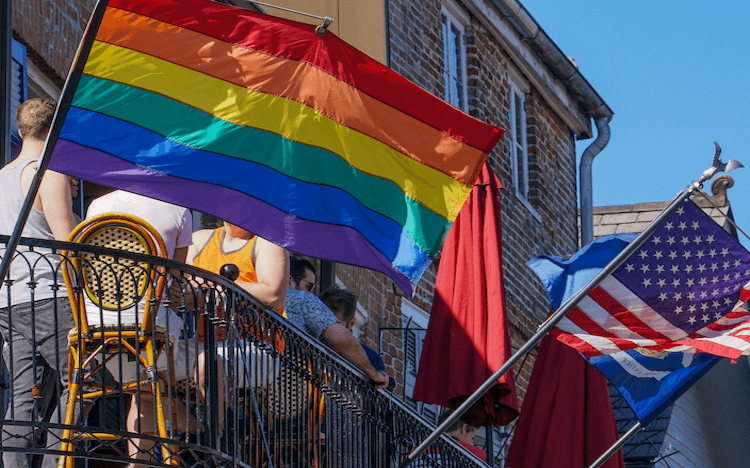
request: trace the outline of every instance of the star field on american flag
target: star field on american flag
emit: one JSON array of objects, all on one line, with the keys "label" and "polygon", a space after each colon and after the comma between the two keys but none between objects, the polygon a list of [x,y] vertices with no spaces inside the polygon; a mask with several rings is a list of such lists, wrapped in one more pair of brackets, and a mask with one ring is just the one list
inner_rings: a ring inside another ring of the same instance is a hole
[{"label": "star field on american flag", "polygon": [[739,300],[740,291],[750,280],[750,253],[692,202],[686,202],[675,211],[612,275],[673,325],[690,334],[719,319],[731,311]]}]

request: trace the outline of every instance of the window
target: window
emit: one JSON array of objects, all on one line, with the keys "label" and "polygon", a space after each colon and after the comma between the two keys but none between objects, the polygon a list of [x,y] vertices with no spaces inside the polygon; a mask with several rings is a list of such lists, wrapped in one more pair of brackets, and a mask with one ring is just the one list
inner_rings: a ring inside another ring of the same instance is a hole
[{"label": "window", "polygon": [[18,134],[18,127],[15,118],[16,111],[21,103],[26,100],[28,95],[27,76],[26,66],[27,66],[25,46],[13,39],[12,49],[11,72],[11,114],[10,118],[11,124],[11,151],[9,155],[6,155],[6,160],[2,161],[3,165],[9,163],[20,152],[21,140]]},{"label": "window", "polygon": [[448,4],[442,8],[442,16],[443,70],[443,77],[445,89],[444,100],[467,112],[467,93],[465,39],[465,26],[470,21],[463,11],[456,5]]},{"label": "window", "polygon": [[527,120],[525,108],[525,94],[520,91],[515,85],[511,85],[510,94],[510,107],[509,116],[511,144],[511,163],[513,175],[513,183],[517,196],[524,200],[528,201],[529,195],[529,179],[528,156],[527,133]]},{"label": "window", "polygon": [[421,309],[406,299],[402,299],[402,307],[401,326],[403,330],[404,356],[404,380],[406,403],[413,408],[426,419],[436,424],[441,410],[438,405],[412,401],[413,393],[427,326],[429,319],[429,315]]},{"label": "window", "polygon": [[406,395],[411,398],[414,390],[419,363],[421,355],[426,328],[415,322],[413,317],[402,316],[402,326],[404,330],[405,381]]}]

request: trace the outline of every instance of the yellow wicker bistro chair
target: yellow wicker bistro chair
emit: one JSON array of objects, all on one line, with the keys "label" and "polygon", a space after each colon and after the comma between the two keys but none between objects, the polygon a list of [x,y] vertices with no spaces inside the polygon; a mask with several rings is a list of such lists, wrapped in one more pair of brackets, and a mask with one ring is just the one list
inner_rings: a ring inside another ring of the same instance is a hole
[{"label": "yellow wicker bistro chair", "polygon": [[[156,412],[156,435],[164,440],[169,436],[167,419],[165,415],[164,392],[156,366],[161,353],[167,353],[170,385],[174,388],[174,364],[166,330],[153,324],[165,288],[166,272],[164,267],[109,255],[83,252],[66,252],[63,274],[77,327],[69,332],[69,394],[65,425],[81,424],[75,419],[76,407],[82,403],[81,399],[95,399],[119,390],[128,393],[145,391],[153,395]],[[68,241],[158,257],[166,257],[166,249],[160,235],[147,223],[139,218],[122,214],[104,214],[81,223],[70,235]],[[124,371],[118,387],[98,384],[98,389],[84,393],[80,383],[107,367],[114,368],[111,363],[128,361],[142,372],[133,373],[133,381],[124,381]],[[99,312],[108,311],[118,314],[127,309],[142,306],[134,323],[106,324],[89,324],[86,306]],[[77,443],[86,440],[102,441],[123,439],[113,434],[78,431],[68,428],[63,433],[62,452],[74,452]],[[177,465],[178,461],[173,446],[161,444],[162,463]],[[60,467],[74,467],[73,455],[60,458]],[[171,404],[172,411],[171,420],[175,420],[175,404]]]}]

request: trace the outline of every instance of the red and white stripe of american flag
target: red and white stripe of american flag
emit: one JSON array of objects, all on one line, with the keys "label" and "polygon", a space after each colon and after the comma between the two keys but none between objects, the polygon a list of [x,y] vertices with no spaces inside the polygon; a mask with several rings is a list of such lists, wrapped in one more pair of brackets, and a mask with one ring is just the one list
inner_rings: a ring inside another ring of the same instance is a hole
[{"label": "red and white stripe of american flag", "polygon": [[750,284],[746,284],[740,291],[740,299],[730,313],[693,333],[689,334],[671,324],[615,278],[610,275],[563,318],[551,332],[557,339],[578,350],[587,357],[609,354],[639,347],[647,347],[651,349],[685,352],[704,352],[734,359],[744,354],[750,354],[750,313],[741,305],[750,299]]}]

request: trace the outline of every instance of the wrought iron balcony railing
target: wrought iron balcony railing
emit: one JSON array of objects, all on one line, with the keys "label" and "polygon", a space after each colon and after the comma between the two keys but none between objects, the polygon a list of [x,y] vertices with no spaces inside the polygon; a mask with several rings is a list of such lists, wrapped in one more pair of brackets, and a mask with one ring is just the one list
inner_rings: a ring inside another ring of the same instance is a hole
[{"label": "wrought iron balcony railing", "polygon": [[[59,456],[61,465],[124,466],[130,463],[143,466],[352,467],[392,467],[400,465],[408,451],[434,428],[388,392],[375,389],[357,369],[223,277],[170,260],[82,244],[22,239],[13,264],[31,279],[20,283],[11,275],[1,287],[0,318],[6,371],[0,450],[7,461],[16,456],[42,457],[47,465]],[[413,466],[487,466],[444,436]],[[78,323],[71,325],[67,303],[72,299]],[[36,300],[33,307],[16,301],[21,298]],[[0,236],[0,248],[8,237]]]}]

